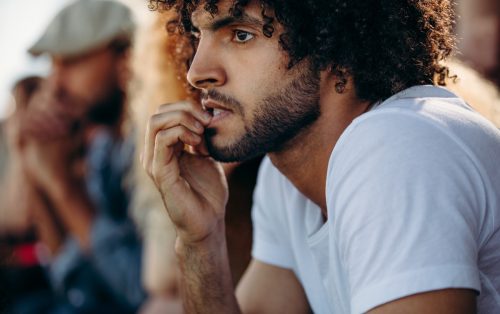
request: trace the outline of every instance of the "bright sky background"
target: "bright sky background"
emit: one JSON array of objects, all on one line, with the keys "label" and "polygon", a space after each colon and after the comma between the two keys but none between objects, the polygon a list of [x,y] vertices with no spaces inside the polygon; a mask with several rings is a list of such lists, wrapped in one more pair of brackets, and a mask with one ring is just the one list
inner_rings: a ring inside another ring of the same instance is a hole
[{"label": "bright sky background", "polygon": [[[32,58],[26,51],[38,38],[50,21],[64,5],[70,3],[72,0],[46,0],[30,1],[8,0],[0,0],[0,120],[7,116],[12,108],[9,108],[10,90],[13,84],[19,79],[25,76],[34,74],[43,75],[47,74],[50,66],[48,58]],[[136,13],[142,10],[147,11],[147,5],[145,0],[122,0],[121,1],[133,6]]]},{"label": "bright sky background", "polygon": [[29,1],[0,0],[0,119],[4,118],[9,112],[8,107],[11,87],[16,80],[30,74],[45,74],[49,67],[49,63],[47,59],[32,59],[26,51],[35,40],[36,40],[50,20],[69,0],[51,0]]}]

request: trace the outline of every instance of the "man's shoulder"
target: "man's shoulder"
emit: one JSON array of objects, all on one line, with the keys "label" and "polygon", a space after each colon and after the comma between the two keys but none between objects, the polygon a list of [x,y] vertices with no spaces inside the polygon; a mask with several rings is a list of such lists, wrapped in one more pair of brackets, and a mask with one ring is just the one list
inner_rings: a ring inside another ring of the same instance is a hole
[{"label": "man's shoulder", "polygon": [[395,95],[354,120],[341,137],[336,147],[341,147],[348,143],[361,149],[366,142],[378,142],[386,146],[393,140],[397,143],[394,147],[404,149],[406,145],[416,145],[411,140],[419,139],[431,145],[436,138],[444,140],[446,146],[457,142],[460,146],[473,148],[482,142],[490,145],[495,142],[500,143],[500,134],[493,124],[484,118],[461,99],[446,89],[432,86],[416,86]]},{"label": "man's shoulder", "polygon": [[[500,155],[500,132],[490,123],[478,115],[460,99],[446,90],[431,88],[431,96],[418,93],[399,95],[357,118],[344,132],[337,143],[330,158],[327,185],[331,187],[335,183],[356,173],[360,177],[364,177],[363,173],[369,173],[372,178],[379,174],[381,178],[398,178],[402,179],[415,176],[422,176],[422,168],[431,176],[436,173],[449,173],[453,170],[454,175],[461,173],[455,169],[466,169],[470,172],[475,172],[479,169],[486,169],[485,173],[494,166],[491,157]],[[423,92],[429,92],[428,88]]]}]

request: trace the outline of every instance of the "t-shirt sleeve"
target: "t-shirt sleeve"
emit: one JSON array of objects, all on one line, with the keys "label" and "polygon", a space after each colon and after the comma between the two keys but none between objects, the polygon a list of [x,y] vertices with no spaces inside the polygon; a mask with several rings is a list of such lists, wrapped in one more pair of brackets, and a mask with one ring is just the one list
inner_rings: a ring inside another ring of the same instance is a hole
[{"label": "t-shirt sleeve", "polygon": [[328,190],[332,192],[327,195],[328,207],[336,210],[332,217],[336,236],[339,240],[339,252],[346,269],[350,286],[352,313],[363,313],[375,307],[399,298],[419,293],[449,288],[465,288],[480,291],[480,283],[477,263],[479,234],[484,224],[484,196],[481,179],[471,154],[440,126],[415,117],[407,117],[403,114],[395,114],[388,119],[384,116],[375,116],[357,125],[341,145],[338,156],[330,162],[329,175]]},{"label": "t-shirt sleeve", "polygon": [[252,210],[253,232],[253,238],[252,257],[257,260],[264,263],[284,268],[293,269],[293,254],[289,242],[286,240],[291,237],[287,236],[288,231],[286,225],[285,217],[281,217],[283,202],[279,202],[282,195],[280,175],[268,158],[265,158],[260,168],[257,183],[255,190]]}]

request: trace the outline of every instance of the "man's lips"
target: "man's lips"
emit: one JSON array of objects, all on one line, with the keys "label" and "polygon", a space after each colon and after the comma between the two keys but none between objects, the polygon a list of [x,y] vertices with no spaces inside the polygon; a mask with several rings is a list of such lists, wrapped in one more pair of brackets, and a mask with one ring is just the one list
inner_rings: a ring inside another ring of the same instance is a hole
[{"label": "man's lips", "polygon": [[209,99],[202,99],[202,106],[206,109],[218,109],[231,111],[228,108],[220,104],[219,103],[208,98]]},{"label": "man's lips", "polygon": [[204,98],[202,101],[202,105],[204,109],[211,113],[214,117],[224,113],[229,113],[232,111],[216,102],[209,99],[205,100]]},{"label": "man's lips", "polygon": [[205,110],[209,112],[213,115],[213,118],[210,124],[212,124],[232,113],[232,111],[216,102],[209,99],[203,99],[202,101],[202,105]]}]

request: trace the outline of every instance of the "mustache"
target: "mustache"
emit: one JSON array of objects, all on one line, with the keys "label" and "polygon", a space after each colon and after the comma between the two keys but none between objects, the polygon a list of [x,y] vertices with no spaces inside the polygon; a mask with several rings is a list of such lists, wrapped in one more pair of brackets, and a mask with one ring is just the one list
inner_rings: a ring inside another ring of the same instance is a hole
[{"label": "mustache", "polygon": [[238,100],[233,97],[224,94],[217,91],[213,89],[206,91],[202,91],[201,96],[203,100],[206,100],[210,98],[212,100],[221,104],[229,109],[243,113],[242,107],[243,108],[242,104]]}]

